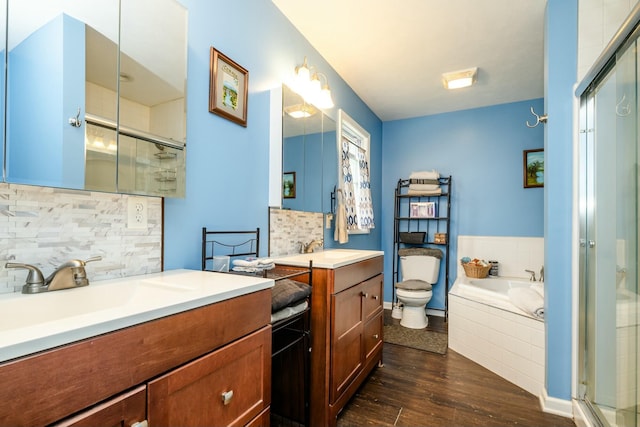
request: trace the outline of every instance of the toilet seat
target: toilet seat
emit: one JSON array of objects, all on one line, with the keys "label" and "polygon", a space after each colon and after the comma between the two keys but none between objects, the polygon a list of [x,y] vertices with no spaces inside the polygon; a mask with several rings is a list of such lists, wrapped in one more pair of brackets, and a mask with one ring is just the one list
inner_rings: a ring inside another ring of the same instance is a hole
[{"label": "toilet seat", "polygon": [[429,298],[433,295],[431,290],[410,290],[398,288],[396,288],[396,295],[401,297],[412,298]]}]

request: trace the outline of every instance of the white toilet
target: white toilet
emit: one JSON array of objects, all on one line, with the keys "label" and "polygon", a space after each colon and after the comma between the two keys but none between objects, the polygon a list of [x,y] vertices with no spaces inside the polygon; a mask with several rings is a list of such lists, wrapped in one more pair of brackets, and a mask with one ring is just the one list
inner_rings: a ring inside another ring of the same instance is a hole
[{"label": "white toilet", "polygon": [[402,281],[395,284],[397,300],[403,305],[400,325],[412,329],[422,329],[427,327],[428,321],[426,314],[426,305],[432,297],[432,285],[438,282],[440,262],[442,258],[442,250],[431,248],[404,248],[397,251],[400,258],[400,269]]}]

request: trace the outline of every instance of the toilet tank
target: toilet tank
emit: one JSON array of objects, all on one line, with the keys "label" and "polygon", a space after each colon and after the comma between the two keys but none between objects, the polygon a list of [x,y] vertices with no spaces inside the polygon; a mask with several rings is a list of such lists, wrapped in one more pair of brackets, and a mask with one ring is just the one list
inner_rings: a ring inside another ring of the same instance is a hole
[{"label": "toilet tank", "polygon": [[437,283],[439,275],[440,259],[435,257],[419,255],[420,256],[400,256],[400,269],[403,281],[412,279],[415,280],[422,280],[428,283],[433,284]]}]

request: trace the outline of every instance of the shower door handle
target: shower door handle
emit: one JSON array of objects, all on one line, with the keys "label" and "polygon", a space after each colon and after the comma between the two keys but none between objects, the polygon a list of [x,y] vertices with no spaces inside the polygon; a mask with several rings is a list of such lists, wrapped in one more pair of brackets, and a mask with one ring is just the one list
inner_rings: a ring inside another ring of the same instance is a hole
[{"label": "shower door handle", "polygon": [[593,240],[589,240],[588,242],[589,248],[594,248],[595,246],[595,241]]}]

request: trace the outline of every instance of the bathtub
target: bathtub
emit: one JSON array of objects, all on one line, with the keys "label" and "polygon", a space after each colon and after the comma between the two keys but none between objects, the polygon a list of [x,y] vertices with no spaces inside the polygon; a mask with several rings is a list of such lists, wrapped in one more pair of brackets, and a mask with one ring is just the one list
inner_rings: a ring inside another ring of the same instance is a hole
[{"label": "bathtub", "polygon": [[458,279],[450,291],[450,295],[455,295],[463,298],[467,298],[487,305],[509,311],[515,314],[530,317],[541,322],[542,320],[524,311],[512,304],[508,294],[509,289],[516,288],[528,288],[534,285],[543,285],[542,283],[529,281],[519,278],[498,277],[498,278],[491,277],[482,279],[467,278],[465,275],[460,281]]},{"label": "bathtub", "polygon": [[512,304],[508,295],[508,289],[515,287],[530,287],[533,283],[525,279],[504,277],[481,279],[468,278],[461,273],[449,292],[448,299],[448,318],[449,348],[481,365],[536,396],[540,396],[544,392],[545,370],[545,330],[544,321],[529,315]]}]

